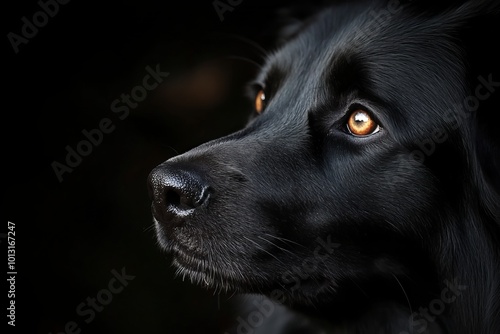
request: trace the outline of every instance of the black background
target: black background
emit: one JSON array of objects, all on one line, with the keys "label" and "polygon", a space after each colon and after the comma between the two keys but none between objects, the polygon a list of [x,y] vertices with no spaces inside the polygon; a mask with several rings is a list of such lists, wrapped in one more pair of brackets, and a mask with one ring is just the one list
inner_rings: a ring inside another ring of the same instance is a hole
[{"label": "black background", "polygon": [[[4,209],[6,216],[0,232],[7,233],[7,220],[16,225],[16,333],[62,333],[68,322],[75,321],[81,333],[222,333],[235,321],[235,312],[227,295],[219,296],[175,277],[168,254],[164,254],[157,246],[152,224],[146,178],[151,169],[166,159],[206,141],[232,132],[245,124],[251,102],[245,97],[245,83],[253,78],[262,60],[262,50],[272,50],[277,24],[277,11],[285,2],[243,1],[220,20],[211,1],[72,1],[59,7],[58,13],[15,53],[7,36],[11,32],[21,35],[24,15],[31,23],[33,14],[41,10],[36,0],[4,3],[4,94],[2,108],[3,147]],[[115,127],[70,173],[64,173],[60,183],[51,165],[55,161],[65,164],[68,145],[74,149],[84,137],[82,131],[96,129],[103,118],[109,118]],[[170,75],[122,120],[110,108],[113,101],[142,83],[146,66],[157,67]],[[127,275],[135,276],[89,324],[76,312],[77,306],[107,287],[113,276],[112,269],[120,272],[123,268]],[[2,238],[3,258],[7,266],[6,238]],[[5,297],[2,309],[5,314],[8,301]]]}]

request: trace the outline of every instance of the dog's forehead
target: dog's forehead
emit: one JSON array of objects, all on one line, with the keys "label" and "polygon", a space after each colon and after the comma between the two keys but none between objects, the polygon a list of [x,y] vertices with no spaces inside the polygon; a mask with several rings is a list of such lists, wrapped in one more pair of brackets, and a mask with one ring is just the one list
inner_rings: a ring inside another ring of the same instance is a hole
[{"label": "dog's forehead", "polygon": [[322,72],[333,67],[334,63],[339,60],[346,60],[348,64],[353,56],[363,60],[367,68],[374,70],[383,70],[397,62],[405,62],[404,70],[417,72],[423,68],[428,68],[434,65],[442,68],[446,65],[460,63],[460,51],[455,44],[456,38],[453,34],[456,24],[445,15],[436,15],[428,17],[423,17],[406,12],[404,6],[388,11],[387,7],[363,7],[337,6],[324,9],[305,23],[303,29],[291,40],[269,57],[267,69],[271,68],[293,73],[301,73],[305,76],[315,76],[315,68]]},{"label": "dog's forehead", "polygon": [[[387,6],[369,8],[357,7],[346,10],[342,7],[333,7],[324,10],[312,19],[297,36],[270,57],[263,75],[265,80],[269,73],[278,73],[278,77],[289,92],[295,90],[294,96],[318,96],[313,101],[321,100],[320,95],[335,97],[337,92],[332,90],[332,82],[342,86],[342,82],[337,82],[347,77],[338,75],[340,71],[355,68],[348,80],[362,80],[357,86],[403,113],[399,120],[393,119],[396,123],[417,121],[425,127],[431,113],[442,114],[450,106],[445,104],[455,100],[458,105],[462,99],[465,88],[459,78],[464,75],[462,52],[456,43],[453,35],[457,23],[444,14],[425,17],[412,15],[403,8],[394,8],[390,12]],[[445,94],[448,98],[443,100],[438,94]],[[295,85],[298,80],[302,85]]]}]

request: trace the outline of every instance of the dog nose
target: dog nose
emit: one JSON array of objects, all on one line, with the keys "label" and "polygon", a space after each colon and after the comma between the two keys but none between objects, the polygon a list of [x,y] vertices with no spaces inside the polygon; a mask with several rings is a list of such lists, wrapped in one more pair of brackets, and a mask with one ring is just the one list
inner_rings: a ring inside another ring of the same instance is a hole
[{"label": "dog nose", "polygon": [[200,175],[193,171],[176,167],[167,163],[160,165],[152,170],[148,178],[149,192],[153,202],[153,213],[156,219],[168,223],[174,222],[190,214],[207,203],[209,196],[209,188]]}]

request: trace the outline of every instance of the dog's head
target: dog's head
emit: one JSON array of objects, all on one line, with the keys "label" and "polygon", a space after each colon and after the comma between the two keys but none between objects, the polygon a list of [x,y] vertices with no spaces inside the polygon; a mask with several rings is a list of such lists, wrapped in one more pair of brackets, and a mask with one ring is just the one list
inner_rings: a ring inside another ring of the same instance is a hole
[{"label": "dog's head", "polygon": [[[494,142],[495,127],[487,113],[499,107],[500,73],[486,66],[499,57],[485,52],[488,48],[472,49],[476,40],[469,24],[479,15],[486,15],[477,21],[492,23],[485,8],[479,9],[468,3],[438,14],[421,12],[395,1],[372,7],[345,5],[325,9],[296,29],[286,44],[269,56],[260,74],[251,87],[255,107],[251,121],[243,130],[205,144],[165,162],[154,169],[148,178],[153,199],[153,214],[160,245],[172,253],[179,272],[195,282],[215,288],[265,293],[282,300],[307,302],[326,299],[377,282],[379,290],[388,280],[395,287],[394,278],[410,277],[421,287],[435,285],[440,258],[444,258],[457,240],[446,240],[449,231],[467,229],[457,221],[472,211],[492,218],[495,213],[495,180],[498,176],[498,142]],[[483,64],[470,59],[480,52],[484,52]]]}]

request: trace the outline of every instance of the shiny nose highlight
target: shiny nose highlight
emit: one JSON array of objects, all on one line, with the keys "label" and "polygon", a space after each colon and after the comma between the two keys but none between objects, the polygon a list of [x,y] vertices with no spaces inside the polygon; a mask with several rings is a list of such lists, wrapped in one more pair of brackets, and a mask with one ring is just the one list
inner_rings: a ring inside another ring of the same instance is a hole
[{"label": "shiny nose highlight", "polygon": [[167,164],[163,164],[153,169],[148,178],[149,190],[153,203],[153,211],[156,219],[160,220],[165,223],[175,223],[178,219],[193,213],[197,209],[207,203],[209,196],[209,186],[203,181],[201,176],[195,172],[173,166]]}]

